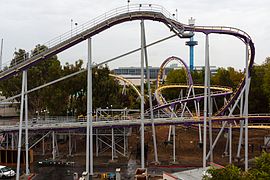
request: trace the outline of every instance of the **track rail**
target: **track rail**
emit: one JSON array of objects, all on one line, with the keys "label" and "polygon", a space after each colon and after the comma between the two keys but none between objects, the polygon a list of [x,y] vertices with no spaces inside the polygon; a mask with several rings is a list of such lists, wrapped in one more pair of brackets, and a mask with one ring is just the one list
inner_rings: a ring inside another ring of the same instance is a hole
[{"label": "track rail", "polygon": [[[54,122],[56,123],[42,124],[33,124],[28,126],[29,131],[46,131],[51,130],[58,131],[73,130],[77,130],[81,131],[81,130],[86,128],[86,122]],[[202,124],[203,122],[203,118],[198,119],[198,117],[188,118],[181,117],[183,118],[177,117],[179,118],[159,118],[155,119],[155,125],[157,126],[168,125],[181,125],[190,126],[194,124]],[[93,122],[93,128],[99,128],[97,129],[108,128],[132,127],[135,127],[140,126],[141,120],[139,119],[136,119],[132,120],[123,120],[105,121],[101,121]],[[232,116],[230,117],[224,116],[222,117],[214,117],[213,116],[212,121],[216,122],[227,121],[238,121],[243,120],[246,118],[243,116]],[[11,132],[20,130],[18,125],[7,125],[5,126],[0,126],[1,133],[2,132]],[[270,120],[270,116],[254,116],[250,115],[252,116],[248,116],[249,120]],[[147,126],[151,126],[151,119],[145,119],[145,125]],[[25,126],[23,126],[24,130]]]},{"label": "track rail", "polygon": [[[19,72],[27,69],[41,61],[45,60],[52,56],[57,54],[89,38],[115,25],[125,22],[136,20],[151,20],[161,22],[172,29],[177,28],[178,30],[192,32],[200,32],[206,34],[224,34],[233,36],[238,38],[249,46],[249,66],[248,64],[249,75],[254,62],[255,48],[251,38],[247,33],[239,29],[231,27],[213,26],[189,26],[176,21],[174,17],[167,11],[161,6],[158,5],[140,4],[136,5],[125,6],[118,8],[108,12],[103,15],[96,18],[89,22],[82,25],[81,26],[50,41],[45,44],[48,48],[38,52],[31,57],[27,58],[22,61],[22,59],[17,61],[18,64],[6,69],[0,73],[0,80],[5,79]],[[223,115],[228,108],[236,99],[240,93],[245,83],[245,79],[243,79],[236,91],[234,93],[225,105],[220,109],[216,115]]]}]

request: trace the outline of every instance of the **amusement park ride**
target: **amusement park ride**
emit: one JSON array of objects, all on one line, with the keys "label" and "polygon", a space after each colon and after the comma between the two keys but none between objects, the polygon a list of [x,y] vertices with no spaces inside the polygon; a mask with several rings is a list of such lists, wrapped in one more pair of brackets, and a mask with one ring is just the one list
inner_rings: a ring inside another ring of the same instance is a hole
[{"label": "amusement park ride", "polygon": [[[20,121],[19,125],[1,126],[1,130],[6,133],[11,133],[18,132],[17,180],[19,179],[20,165],[20,156],[22,145],[22,131],[25,130],[25,148],[27,152],[29,148],[28,135],[28,131],[33,132],[42,130],[52,132],[61,130],[74,131],[87,128],[86,149],[86,171],[91,177],[93,173],[93,135],[98,136],[98,131],[102,131],[105,129],[111,129],[112,139],[111,149],[113,155],[115,152],[114,133],[113,129],[120,128],[124,129],[124,137],[128,132],[126,128],[134,126],[140,126],[141,132],[141,167],[145,168],[144,151],[144,126],[152,126],[155,161],[158,162],[158,157],[156,141],[155,126],[162,125],[170,125],[170,131],[173,135],[175,140],[175,126],[180,124],[185,125],[196,125],[199,131],[200,136],[200,140],[203,144],[203,167],[207,167],[207,160],[213,163],[213,150],[224,129],[227,128],[231,129],[233,125],[240,124],[240,131],[239,146],[237,154],[240,158],[241,143],[243,139],[243,131],[245,131],[245,169],[248,170],[248,120],[269,120],[270,116],[253,116],[248,114],[248,97],[250,82],[250,72],[254,63],[255,48],[251,38],[247,33],[237,28],[220,26],[196,26],[191,21],[188,25],[178,22],[176,18],[162,7],[158,5],[150,4],[135,4],[114,9],[80,26],[77,26],[72,32],[68,32],[44,44],[48,49],[38,52],[31,57],[26,56],[22,59],[16,59],[17,64],[0,72],[0,81],[8,78],[18,73],[23,72],[22,85],[21,94],[6,99],[5,102],[15,98],[21,97],[20,116]],[[110,75],[132,86],[140,98],[141,102],[140,115],[139,119],[102,120],[98,119],[93,120],[92,97],[92,68],[114,61],[137,51],[141,51],[141,87],[140,91],[129,81],[120,76]],[[42,88],[56,83],[86,71],[88,72],[87,90],[87,122],[58,122],[43,124],[34,124],[28,125],[28,94]],[[189,45],[193,54],[193,48],[197,43],[193,39],[194,33],[201,33],[205,35],[205,78],[204,85],[194,85],[190,71],[193,67],[188,68],[187,64],[181,59],[177,57],[170,57],[164,61],[160,68],[156,89],[154,95],[158,105],[152,106],[152,93],[150,87],[148,64],[147,48],[176,36],[180,38],[190,38]],[[245,76],[235,91],[227,87],[210,86],[209,45],[209,34],[222,34],[235,37],[242,41],[246,49],[246,59]],[[85,40],[88,40],[88,65],[86,70],[82,70],[30,90],[27,87],[27,69]],[[135,20],[141,21],[141,47],[135,49],[113,58],[104,61],[97,64],[92,64],[92,49],[91,38],[97,34],[115,25],[125,22],[133,21]],[[187,84],[162,85],[164,67],[171,61],[176,61],[182,64],[185,70],[187,77]],[[166,25],[174,34],[149,44],[146,43],[144,21],[149,20],[160,22]],[[162,94],[163,89],[177,88],[186,93],[185,97],[182,92],[180,97],[176,99],[168,101]],[[144,88],[144,66],[146,66],[146,72],[149,103],[150,108],[145,110],[144,105],[145,101]],[[215,140],[213,142],[212,131],[213,122],[220,130]],[[216,98],[224,100],[222,107],[217,107]],[[209,151],[207,154],[207,128],[209,131]],[[29,164],[26,163],[26,174],[29,174]],[[158,113],[162,112],[166,116],[158,117]],[[198,90],[204,90],[204,94],[198,94]],[[25,123],[23,126],[23,113],[25,113]],[[174,161],[175,159],[175,143],[174,141]],[[235,114],[237,107],[238,109],[239,114]],[[26,152],[26,162],[28,157]]]}]

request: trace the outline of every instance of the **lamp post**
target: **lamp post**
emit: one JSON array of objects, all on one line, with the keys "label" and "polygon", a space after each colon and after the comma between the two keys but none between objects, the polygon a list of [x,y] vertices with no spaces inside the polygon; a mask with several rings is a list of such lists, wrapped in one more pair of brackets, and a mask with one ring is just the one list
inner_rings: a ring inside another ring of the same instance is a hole
[{"label": "lamp post", "polygon": [[66,117],[67,121],[68,120],[68,116],[69,110],[67,108],[66,114],[67,112]]},{"label": "lamp post", "polygon": [[129,8],[130,0],[127,0],[128,6],[128,11],[129,13]]},{"label": "lamp post", "polygon": [[113,111],[112,107],[114,106],[110,105],[111,107],[111,117],[113,120]]},{"label": "lamp post", "polygon": [[37,118],[37,122],[39,119],[39,111],[36,111]]},{"label": "lamp post", "polygon": [[71,29],[71,38],[72,36],[73,24],[73,19],[71,19],[71,27],[70,25]]}]

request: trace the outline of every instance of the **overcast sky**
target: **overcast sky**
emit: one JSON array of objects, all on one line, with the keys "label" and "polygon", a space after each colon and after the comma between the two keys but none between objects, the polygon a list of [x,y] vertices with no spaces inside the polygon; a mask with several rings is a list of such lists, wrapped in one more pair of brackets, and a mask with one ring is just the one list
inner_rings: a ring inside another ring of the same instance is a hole
[{"label": "overcast sky", "polygon": [[[32,49],[37,44],[42,44],[47,41],[54,38],[71,29],[71,18],[73,21],[73,28],[75,21],[79,25],[84,23],[110,10],[127,4],[127,0],[48,0],[44,1],[32,0],[1,0],[0,13],[0,38],[4,38],[3,59],[4,62],[10,61],[15,50],[20,48],[28,50]],[[237,27],[247,32],[252,38],[255,44],[256,50],[256,57],[255,62],[260,65],[270,53],[270,10],[270,0],[228,0],[224,1],[210,0],[131,0],[131,4],[138,3],[148,3],[161,5],[173,14],[177,8],[179,22],[187,23],[190,17],[196,18],[196,25],[217,25]],[[121,54],[140,46],[140,30],[139,21],[134,21],[121,24],[113,27],[93,37],[93,61],[100,62]],[[230,66],[239,69],[243,69],[245,60],[245,51],[244,44],[238,39],[233,37],[222,35],[210,35],[210,59],[211,65],[222,67],[226,67]],[[170,56],[175,55],[189,62],[189,49],[185,45],[186,39],[174,38],[150,48],[149,49],[149,57],[150,65],[155,66],[159,66],[163,60]],[[83,42],[59,54],[62,65],[66,62],[72,63],[79,59],[86,60],[87,55],[86,42]],[[146,29],[147,41],[149,43],[172,34],[166,26],[158,22],[147,21],[145,25]],[[123,58],[113,63],[108,64],[112,69],[121,66],[138,66],[140,61],[140,53]],[[200,34],[196,34],[194,38],[198,41],[199,45],[195,47],[195,65],[204,65],[204,35]]]}]

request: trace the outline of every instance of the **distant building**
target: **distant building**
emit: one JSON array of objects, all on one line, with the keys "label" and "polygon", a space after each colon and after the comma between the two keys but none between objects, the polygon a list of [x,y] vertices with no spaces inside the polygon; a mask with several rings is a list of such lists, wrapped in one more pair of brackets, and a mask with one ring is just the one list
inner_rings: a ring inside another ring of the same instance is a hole
[{"label": "distant building", "polygon": [[[136,85],[140,85],[141,68],[139,67],[120,67],[118,68],[113,70],[113,71],[116,75],[120,75],[129,80],[134,84]],[[155,81],[157,78],[160,67],[155,67],[149,66],[150,76],[150,81]],[[171,70],[178,69],[182,67],[177,64],[171,64],[170,66],[165,68],[164,70],[165,76],[166,77]],[[211,73],[214,74],[218,71],[217,70],[216,66],[211,66],[210,69],[211,69]],[[195,65],[194,70],[201,71],[204,69],[204,66],[196,66]],[[146,67],[144,70],[144,75],[146,80]]]},{"label": "distant building", "polygon": [[[118,68],[113,70],[113,71],[116,75],[120,75],[129,80],[134,84],[138,86],[140,85],[141,73],[141,68],[139,67],[120,67]],[[150,77],[150,81],[152,82],[156,80],[158,76],[159,69],[160,69],[159,67],[155,67],[149,66]],[[167,69],[167,66],[164,70],[165,76],[169,73],[169,71],[173,70],[175,68],[168,67]],[[144,70],[144,74],[145,80],[147,76],[146,71],[146,67]]]},{"label": "distant building", "polygon": [[[123,76],[129,75],[131,79],[132,76],[138,77],[139,76],[140,78],[141,72],[141,68],[139,67],[120,67],[118,68],[113,70],[116,75],[125,75]],[[152,80],[157,79],[158,73],[160,68],[159,67],[155,67],[149,66],[150,75],[150,79]],[[171,67],[167,67],[169,68],[165,68],[165,75],[167,75],[169,71],[175,69]],[[145,67],[144,71],[145,79],[146,77],[146,69]]]}]

